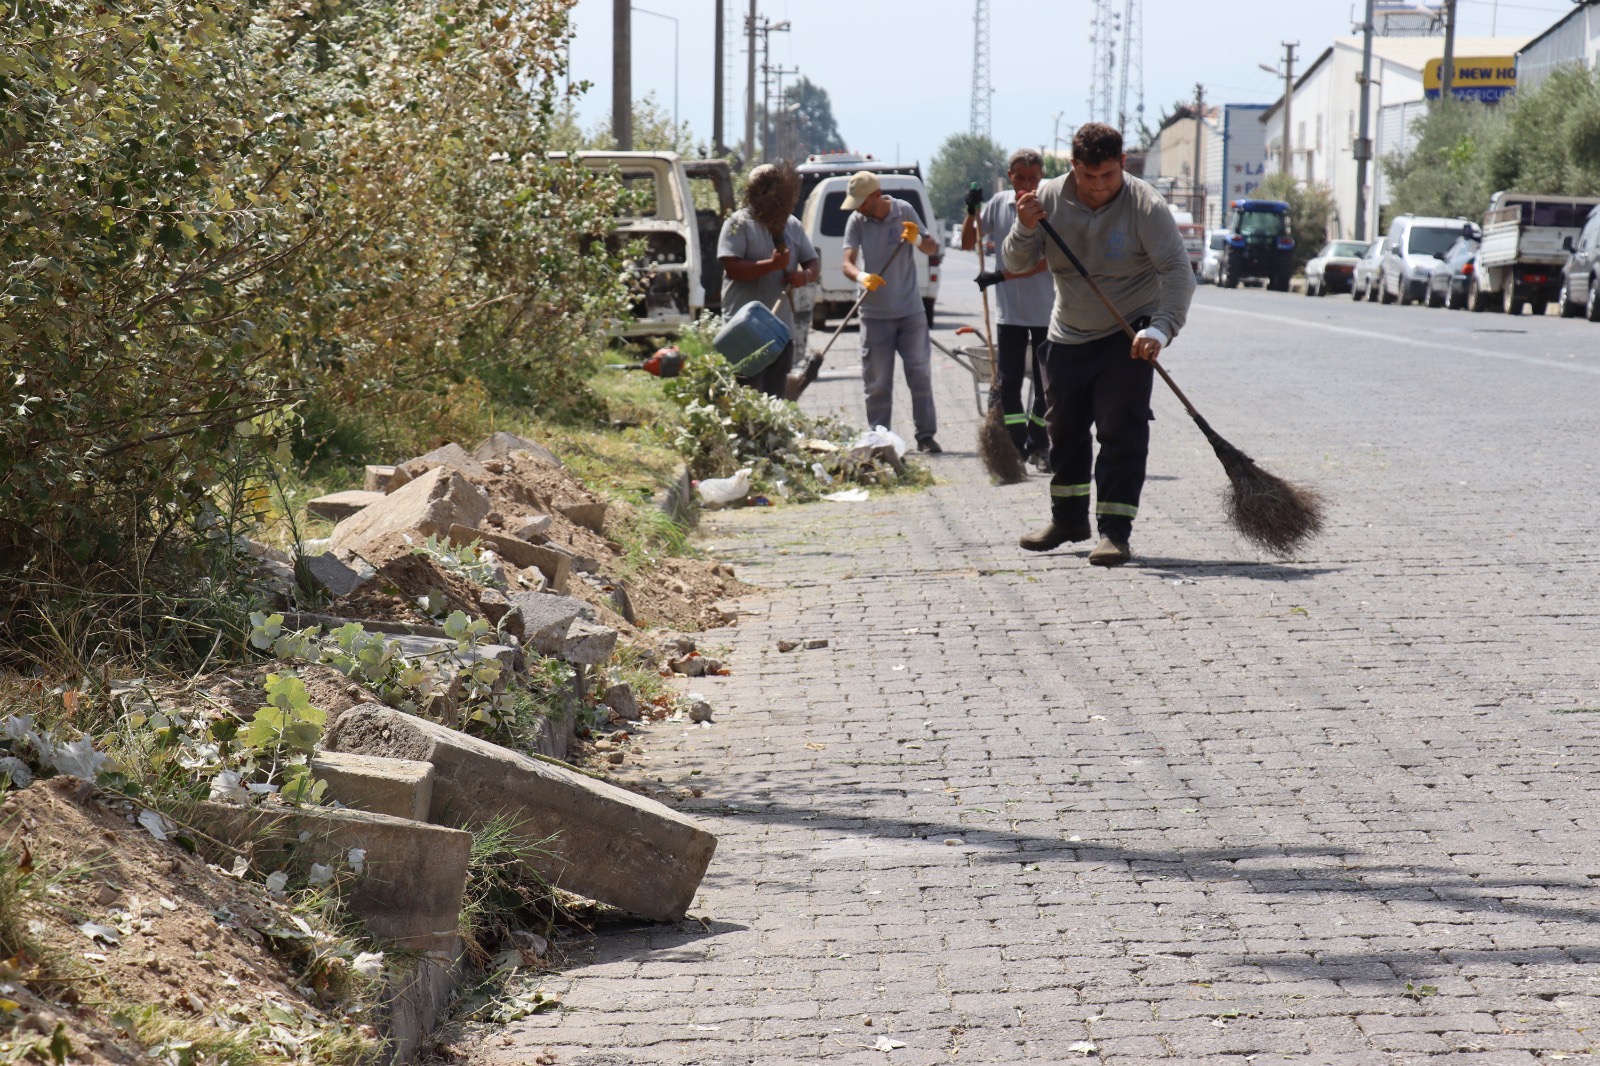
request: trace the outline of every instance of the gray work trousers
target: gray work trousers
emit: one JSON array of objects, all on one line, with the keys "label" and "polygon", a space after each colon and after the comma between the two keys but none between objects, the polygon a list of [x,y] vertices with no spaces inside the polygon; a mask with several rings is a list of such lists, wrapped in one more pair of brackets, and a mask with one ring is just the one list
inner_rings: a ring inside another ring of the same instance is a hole
[{"label": "gray work trousers", "polygon": [[925,313],[919,312],[896,319],[862,319],[862,367],[868,428],[879,426],[891,428],[895,357],[897,351],[903,363],[905,380],[911,394],[915,436],[918,441],[933,437],[937,430],[937,419],[931,381],[931,358],[928,326]]}]

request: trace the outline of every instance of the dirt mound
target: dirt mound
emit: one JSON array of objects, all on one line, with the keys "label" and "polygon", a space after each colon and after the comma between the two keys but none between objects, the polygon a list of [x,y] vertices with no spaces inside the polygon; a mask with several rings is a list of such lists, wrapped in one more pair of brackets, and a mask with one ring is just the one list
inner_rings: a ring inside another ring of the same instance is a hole
[{"label": "dirt mound", "polygon": [[[296,989],[303,981],[268,944],[269,936],[297,929],[295,915],[260,891],[172,843],[161,843],[124,813],[91,800],[92,787],[74,778],[60,777],[5,794],[0,804],[3,839],[15,860],[30,857],[35,881],[50,885],[18,917],[45,957],[11,960],[7,996],[22,1004],[18,1032],[40,1033],[47,1041],[59,1022],[72,1048],[69,1061],[80,1063],[150,1062],[139,1042],[110,1021],[120,1008],[154,1007],[175,1028],[186,1024],[221,1036],[220,1024],[260,1021],[270,1008],[308,1026],[338,1026],[338,1017]],[[29,973],[44,961],[46,977],[29,981]]]}]

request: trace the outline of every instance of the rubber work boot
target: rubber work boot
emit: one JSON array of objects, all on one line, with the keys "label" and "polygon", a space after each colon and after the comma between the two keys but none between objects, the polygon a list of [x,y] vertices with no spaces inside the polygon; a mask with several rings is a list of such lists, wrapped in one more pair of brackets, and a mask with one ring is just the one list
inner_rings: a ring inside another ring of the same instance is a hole
[{"label": "rubber work boot", "polygon": [[1131,554],[1127,541],[1119,541],[1107,536],[1102,536],[1094,549],[1089,553],[1088,562],[1092,565],[1108,567],[1121,565],[1129,561]]},{"label": "rubber work boot", "polygon": [[1019,546],[1024,550],[1040,552],[1052,550],[1066,543],[1087,540],[1091,535],[1087,519],[1083,519],[1079,522],[1059,523],[1053,520],[1047,525],[1038,530],[1023,535],[1019,540]]}]

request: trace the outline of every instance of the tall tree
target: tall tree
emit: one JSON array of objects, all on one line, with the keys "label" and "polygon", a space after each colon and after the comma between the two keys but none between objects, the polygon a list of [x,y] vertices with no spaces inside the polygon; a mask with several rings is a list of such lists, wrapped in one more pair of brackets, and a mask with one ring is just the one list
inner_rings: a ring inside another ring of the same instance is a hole
[{"label": "tall tree", "polygon": [[967,133],[959,133],[946,137],[930,163],[928,182],[929,193],[936,216],[943,219],[958,219],[964,211],[964,197],[971,183],[977,182],[987,196],[994,191],[997,179],[1003,174],[1008,153],[1004,147],[992,139]]},{"label": "tall tree", "polygon": [[785,150],[782,154],[802,161],[807,155],[830,150],[843,150],[846,145],[839,131],[827,91],[803,76],[783,90],[783,111],[774,116],[782,133],[779,142]]}]

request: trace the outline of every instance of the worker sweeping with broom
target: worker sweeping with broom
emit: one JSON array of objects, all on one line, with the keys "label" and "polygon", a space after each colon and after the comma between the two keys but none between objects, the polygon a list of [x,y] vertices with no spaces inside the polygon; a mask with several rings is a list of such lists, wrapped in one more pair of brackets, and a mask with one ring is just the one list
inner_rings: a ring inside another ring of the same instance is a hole
[{"label": "worker sweeping with broom", "polygon": [[[1001,246],[1006,272],[1024,275],[1043,258],[1053,274],[1056,298],[1043,358],[1052,477],[1050,523],[1020,539],[1022,549],[1041,552],[1090,537],[1089,509],[1092,475],[1099,540],[1087,560],[1098,566],[1117,566],[1129,561],[1131,531],[1146,474],[1154,362],[1184,325],[1196,283],[1173,215],[1151,185],[1123,173],[1125,158],[1121,133],[1104,123],[1081,125],[1072,139],[1071,171],[1017,197],[1017,220]],[[1066,239],[1116,310],[1106,306],[1040,226],[1043,221]],[[1133,336],[1123,330],[1116,311],[1133,326]],[[1099,438],[1099,455],[1094,457],[1091,431]]]},{"label": "worker sweeping with broom", "polygon": [[[1020,458],[1047,472],[1049,445],[1045,419],[1045,395],[1042,379],[1042,358],[1052,314],[1055,287],[1043,257],[1028,272],[1017,274],[998,269],[980,271],[976,281],[983,292],[995,286],[998,325],[996,339],[998,374],[990,397],[991,417],[999,417]],[[967,214],[961,230],[961,249],[980,251],[980,269],[983,264],[980,243],[986,235],[1002,241],[1016,221],[1017,197],[1036,191],[1043,177],[1043,159],[1037,151],[1025,147],[1011,154],[1006,173],[1012,188],[996,194],[985,203],[976,185],[966,196]],[[1032,403],[1025,408],[1022,397],[1030,350],[1033,356]]]}]

